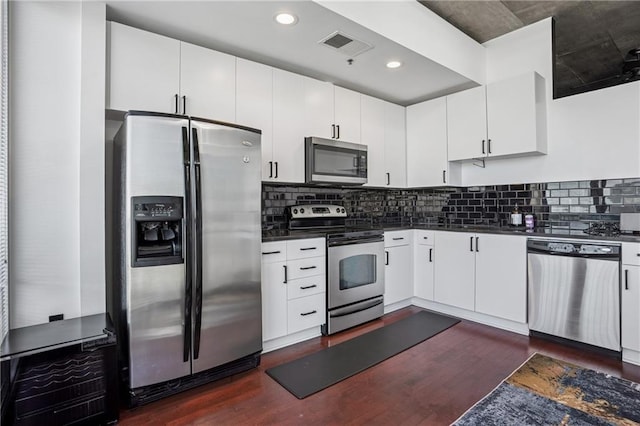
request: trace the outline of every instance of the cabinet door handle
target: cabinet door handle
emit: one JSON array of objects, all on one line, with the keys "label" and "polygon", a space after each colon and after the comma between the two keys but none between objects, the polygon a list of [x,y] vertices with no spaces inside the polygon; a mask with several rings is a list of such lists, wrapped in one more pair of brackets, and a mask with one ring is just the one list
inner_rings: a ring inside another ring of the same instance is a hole
[{"label": "cabinet door handle", "polygon": [[637,253],[636,256],[639,257],[640,257],[640,253]]},{"label": "cabinet door handle", "polygon": [[304,313],[299,314],[302,316],[306,316],[311,315],[317,313],[317,311],[315,310],[312,311]]},{"label": "cabinet door handle", "polygon": [[307,286],[301,286],[300,289],[303,290],[304,290],[317,287],[317,285],[315,284]]},{"label": "cabinet door handle", "polygon": [[446,183],[446,170],[443,170],[442,175],[443,184],[444,183]]},{"label": "cabinet door handle", "polygon": [[174,113],[177,114],[178,114],[178,101],[179,95],[177,94],[174,95],[175,103],[175,109]]},{"label": "cabinet door handle", "polygon": [[262,255],[268,255],[281,253],[281,251],[277,250],[278,251],[262,252]]},{"label": "cabinet door handle", "polygon": [[332,138],[335,139],[336,137],[336,125],[334,124],[332,124]]},{"label": "cabinet door handle", "polygon": [[283,283],[285,283],[285,285],[288,281],[287,266],[285,265],[283,265],[284,271],[284,279]]},{"label": "cabinet door handle", "polygon": [[300,267],[300,270],[309,270],[314,269],[318,266],[311,266],[307,267]]},{"label": "cabinet door handle", "polygon": [[488,139],[487,144],[487,148],[488,154],[491,154],[491,139]]},{"label": "cabinet door handle", "polygon": [[186,115],[186,95],[183,95],[182,99],[183,101],[182,114],[185,115]]},{"label": "cabinet door handle", "polygon": [[269,178],[273,178],[273,161],[269,161],[270,173]]},{"label": "cabinet door handle", "polygon": [[336,125],[337,133],[336,139],[340,139],[340,125]]},{"label": "cabinet door handle", "polygon": [[303,247],[305,248],[300,248],[301,251],[315,250],[318,248],[316,247]]},{"label": "cabinet door handle", "polygon": [[405,237],[395,237],[391,239],[395,241],[401,240],[405,239],[403,238]]},{"label": "cabinet door handle", "polygon": [[475,251],[478,252],[479,250],[479,237],[476,237],[476,244]]},{"label": "cabinet door handle", "polygon": [[386,173],[387,182],[386,184],[387,186],[390,185],[390,173]]},{"label": "cabinet door handle", "polygon": [[385,251],[385,265],[389,265],[389,252],[387,251]]},{"label": "cabinet door handle", "polygon": [[431,247],[429,250],[429,262],[432,262],[432,256],[433,250]]},{"label": "cabinet door handle", "polygon": [[628,276],[628,272],[629,272],[626,268],[625,271],[625,290],[629,290]]},{"label": "cabinet door handle", "polygon": [[473,237],[470,237],[470,251],[473,252]]},{"label": "cabinet door handle", "polygon": [[485,141],[483,138],[482,143],[482,154],[485,154]]},{"label": "cabinet door handle", "polygon": [[278,163],[276,160],[275,165],[275,174],[274,178],[278,178]]}]

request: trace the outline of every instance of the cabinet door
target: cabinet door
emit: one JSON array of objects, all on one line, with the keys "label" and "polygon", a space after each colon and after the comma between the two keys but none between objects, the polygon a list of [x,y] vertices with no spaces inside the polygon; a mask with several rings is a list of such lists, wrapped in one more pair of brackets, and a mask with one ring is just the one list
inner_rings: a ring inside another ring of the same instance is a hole
[{"label": "cabinet door", "polygon": [[389,305],[412,297],[413,293],[412,274],[412,247],[409,245],[385,248],[385,282],[384,305]]},{"label": "cabinet door", "polygon": [[500,156],[538,152],[546,153],[546,131],[545,118],[540,116],[543,112],[538,110],[539,102],[544,102],[539,97],[544,97],[544,79],[535,73],[528,73],[523,75],[486,85],[487,122],[487,130],[490,141],[487,145],[487,155],[492,156]]},{"label": "cabinet door", "polygon": [[262,315],[263,341],[267,341],[287,334],[287,284],[284,283],[285,269],[285,262],[276,262],[268,263],[263,261],[262,266]]},{"label": "cabinet door", "polygon": [[522,323],[526,323],[527,299],[527,293],[526,288],[527,274],[526,237],[513,236],[478,234],[475,241],[476,259],[475,310],[478,312]]},{"label": "cabinet door", "polygon": [[304,135],[335,139],[336,135],[336,131],[334,123],[334,89],[331,83],[324,82],[303,76],[304,96],[303,94],[304,113],[305,117],[304,121]]},{"label": "cabinet door", "polygon": [[272,146],[273,140],[273,69],[268,66],[239,58],[236,58],[236,120],[238,124],[260,129],[262,133],[261,138],[262,160],[262,180],[267,181],[273,179],[273,162],[272,158],[273,150]]},{"label": "cabinet door", "polygon": [[274,181],[304,183],[305,160],[304,147],[305,132],[304,128],[303,85],[304,78],[299,75],[273,68],[273,177]]},{"label": "cabinet door", "polygon": [[405,188],[407,183],[406,178],[406,133],[405,108],[399,105],[385,102],[385,170],[386,168],[388,186],[396,188]]},{"label": "cabinet door", "polygon": [[621,339],[622,347],[636,351],[640,351],[640,267],[636,266],[623,265],[623,279],[621,297],[622,306],[621,307],[622,319],[621,317],[622,330]]},{"label": "cabinet door", "polygon": [[478,158],[486,156],[487,122],[487,111],[484,85],[475,88],[453,94],[446,97],[447,101],[448,161]]},{"label": "cabinet door", "polygon": [[182,105],[181,112],[186,115],[235,123],[236,78],[235,65],[235,57],[230,55],[187,43],[181,42],[180,92]]},{"label": "cabinet door", "polygon": [[361,143],[361,95],[357,92],[339,87],[334,86],[334,123],[338,126],[336,129],[336,139],[348,142]]},{"label": "cabinet door", "polygon": [[169,113],[177,113],[177,98],[180,88],[180,41],[116,23],[111,21],[110,28],[109,89],[107,104],[107,108],[121,111],[134,110],[139,110]]},{"label": "cabinet door", "polygon": [[414,295],[423,299],[430,300],[434,300],[434,248],[430,245],[419,244],[415,246],[414,255]]},{"label": "cabinet door", "polygon": [[367,165],[368,169],[366,186],[371,186],[380,187],[386,185],[385,164],[385,102],[379,99],[370,96],[362,95],[361,100],[361,117],[362,123],[361,134],[362,138],[361,143],[367,145],[368,149],[367,154],[368,158]]},{"label": "cabinet door", "polygon": [[449,164],[447,154],[447,111],[446,98],[442,97],[410,106],[406,108],[407,120],[407,187],[417,187],[451,185],[460,185],[459,173],[452,175],[449,169]]},{"label": "cabinet door", "polygon": [[436,232],[434,245],[437,250],[434,257],[435,262],[434,281],[434,301],[473,311],[475,307],[475,235],[470,233],[446,232]]}]

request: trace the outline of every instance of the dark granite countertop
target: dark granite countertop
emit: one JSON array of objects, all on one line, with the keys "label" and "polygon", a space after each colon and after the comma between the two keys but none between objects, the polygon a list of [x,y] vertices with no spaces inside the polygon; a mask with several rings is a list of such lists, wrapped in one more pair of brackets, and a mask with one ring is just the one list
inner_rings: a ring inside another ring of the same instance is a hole
[{"label": "dark granite countertop", "polygon": [[[532,230],[528,230],[523,227],[504,227],[485,225],[451,225],[425,224],[394,224],[384,225],[380,225],[385,231],[414,230],[412,229],[440,231],[481,233],[507,235],[520,235],[528,237],[553,238],[578,239],[600,241],[625,242],[640,243],[640,235],[596,236],[586,234],[580,230],[569,230],[565,228],[535,228]],[[325,237],[326,233],[318,230],[308,231],[300,230],[292,231],[280,229],[278,230],[263,230],[262,237],[263,242],[279,241],[293,239]]]},{"label": "dark granite countertop", "polygon": [[0,348],[0,360],[6,360],[34,354],[63,347],[105,339],[115,335],[112,323],[108,314],[103,313],[20,328],[10,330]]}]

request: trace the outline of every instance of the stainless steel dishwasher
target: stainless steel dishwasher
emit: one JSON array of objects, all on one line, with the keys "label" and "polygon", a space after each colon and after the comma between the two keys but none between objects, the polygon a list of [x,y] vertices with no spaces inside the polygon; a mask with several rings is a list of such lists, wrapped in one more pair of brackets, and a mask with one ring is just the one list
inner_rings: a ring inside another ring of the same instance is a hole
[{"label": "stainless steel dishwasher", "polygon": [[620,352],[620,246],[587,242],[538,240],[529,238],[527,245],[528,253],[528,311],[529,327],[531,331],[560,337]]}]

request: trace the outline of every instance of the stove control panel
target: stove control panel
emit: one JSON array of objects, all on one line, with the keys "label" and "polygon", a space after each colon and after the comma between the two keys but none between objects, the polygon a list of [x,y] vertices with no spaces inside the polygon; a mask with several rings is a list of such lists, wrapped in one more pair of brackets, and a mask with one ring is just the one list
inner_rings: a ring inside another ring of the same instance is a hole
[{"label": "stove control panel", "polygon": [[320,204],[310,204],[308,205],[296,205],[288,207],[291,219],[314,218],[346,218],[347,216],[346,209],[342,206],[338,205]]}]

